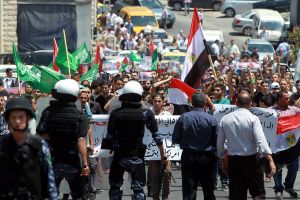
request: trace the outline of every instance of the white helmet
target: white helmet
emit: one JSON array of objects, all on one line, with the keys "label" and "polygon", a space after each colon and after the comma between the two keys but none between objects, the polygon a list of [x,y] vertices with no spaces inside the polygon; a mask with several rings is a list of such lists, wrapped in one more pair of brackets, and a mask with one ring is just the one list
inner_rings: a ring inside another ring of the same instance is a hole
[{"label": "white helmet", "polygon": [[135,81],[128,81],[124,86],[122,90],[122,95],[120,95],[119,100],[122,101],[130,101],[137,102],[141,101],[143,92],[143,88],[139,82]]},{"label": "white helmet", "polygon": [[55,99],[63,101],[72,102],[76,101],[78,97],[79,93],[79,85],[75,80],[69,79],[64,79],[66,80],[61,80],[57,82],[52,90],[52,95]]}]

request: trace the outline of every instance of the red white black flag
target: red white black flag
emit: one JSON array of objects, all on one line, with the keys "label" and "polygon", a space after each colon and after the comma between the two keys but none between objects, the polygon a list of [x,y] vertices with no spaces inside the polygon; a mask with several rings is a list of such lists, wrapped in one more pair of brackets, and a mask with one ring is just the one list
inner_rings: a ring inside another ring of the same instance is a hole
[{"label": "red white black flag", "polygon": [[181,76],[181,80],[188,84],[189,86],[194,87],[199,81],[201,77],[207,70],[210,66],[209,60],[208,59],[208,55],[205,44],[202,27],[200,23],[200,20],[197,11],[196,7],[194,10],[192,21],[191,23],[189,36],[188,40],[187,51],[185,59],[184,66]]}]

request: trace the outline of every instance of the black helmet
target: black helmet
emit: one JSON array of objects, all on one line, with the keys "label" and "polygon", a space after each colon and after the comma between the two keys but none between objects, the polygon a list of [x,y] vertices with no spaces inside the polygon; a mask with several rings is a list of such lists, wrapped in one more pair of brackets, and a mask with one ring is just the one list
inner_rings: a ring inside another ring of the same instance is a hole
[{"label": "black helmet", "polygon": [[10,111],[15,110],[23,110],[27,112],[30,116],[31,118],[35,118],[35,114],[32,109],[32,105],[30,104],[29,100],[28,100],[24,98],[20,97],[21,98],[15,98],[8,101],[5,107],[5,111],[4,116],[7,122],[8,120]]}]

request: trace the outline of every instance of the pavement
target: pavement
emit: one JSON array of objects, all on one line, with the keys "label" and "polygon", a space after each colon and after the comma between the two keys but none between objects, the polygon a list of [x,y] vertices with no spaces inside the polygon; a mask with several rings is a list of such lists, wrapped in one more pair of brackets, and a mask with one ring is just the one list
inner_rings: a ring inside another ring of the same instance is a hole
[{"label": "pavement", "polygon": [[[172,171],[175,181],[175,182],[171,181],[171,191],[169,196],[169,200],[182,200],[182,194],[181,173],[180,169],[174,168],[173,167]],[[128,175],[126,173],[124,176],[124,183],[122,187],[123,193],[123,200],[131,200],[131,196],[132,192],[130,189],[130,183],[128,179]],[[108,191],[109,187],[108,182],[108,174],[105,174],[104,177],[103,192],[97,194],[97,200],[109,200]],[[274,199],[274,193],[272,187],[273,189],[274,184],[273,179],[269,182],[265,182],[265,187],[267,195],[267,199]],[[219,186],[215,191],[215,195],[217,200],[227,200],[229,192],[227,191],[223,191]],[[300,171],[298,171],[298,175],[294,186],[294,188],[298,193],[300,197]],[[202,193],[201,187],[198,187],[197,198],[197,200],[202,200],[204,199]],[[288,193],[284,192],[283,195],[283,199],[291,199]],[[286,174],[286,169],[283,169],[283,178],[285,178]],[[147,195],[147,190],[146,186],[144,190]],[[247,199],[252,199],[249,194]],[[147,199],[153,199],[148,197]]]},{"label": "pavement", "polygon": [[[221,30],[223,31],[224,41],[227,46],[229,44],[231,39],[234,39],[236,44],[241,48],[242,44],[250,37],[245,36],[241,33],[235,32],[232,28],[232,23],[234,18],[229,18],[225,16],[225,15],[218,11],[206,10],[204,10],[204,14],[203,29],[206,30]],[[189,15],[185,16],[184,15],[184,10],[180,11],[176,11],[172,10],[176,17],[176,20],[173,27],[167,30],[172,35],[176,35],[181,30],[183,30],[186,35],[188,35],[192,18],[193,13],[192,9]],[[164,5],[168,5],[166,0],[161,0],[161,1]]]}]

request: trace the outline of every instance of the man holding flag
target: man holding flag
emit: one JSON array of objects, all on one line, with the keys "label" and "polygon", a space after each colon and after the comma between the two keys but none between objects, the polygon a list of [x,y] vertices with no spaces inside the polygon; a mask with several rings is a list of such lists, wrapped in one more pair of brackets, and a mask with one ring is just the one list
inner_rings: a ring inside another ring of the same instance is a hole
[{"label": "man holding flag", "polygon": [[[283,185],[282,182],[282,170],[279,171],[275,174],[274,179],[275,184],[274,189],[275,195],[277,199],[282,199],[283,188],[288,193],[289,193],[291,197],[295,198],[299,197],[298,196],[297,192],[293,189],[294,185],[297,175],[298,167],[298,158],[293,162],[287,166],[287,171],[288,169],[287,175],[285,179],[285,183]],[[277,94],[277,105],[273,107],[278,113],[279,119],[280,121],[280,117],[288,116],[292,117],[300,114],[300,109],[294,106],[289,106],[289,102],[290,100],[288,92],[282,91]],[[287,141],[288,134],[280,133],[280,136],[283,137],[284,141]],[[292,141],[290,142],[295,144],[298,141],[296,140]],[[286,150],[284,149],[277,154],[283,153]],[[293,138],[299,138],[299,134],[298,137],[294,135]],[[297,133],[292,133],[295,134]]]}]

